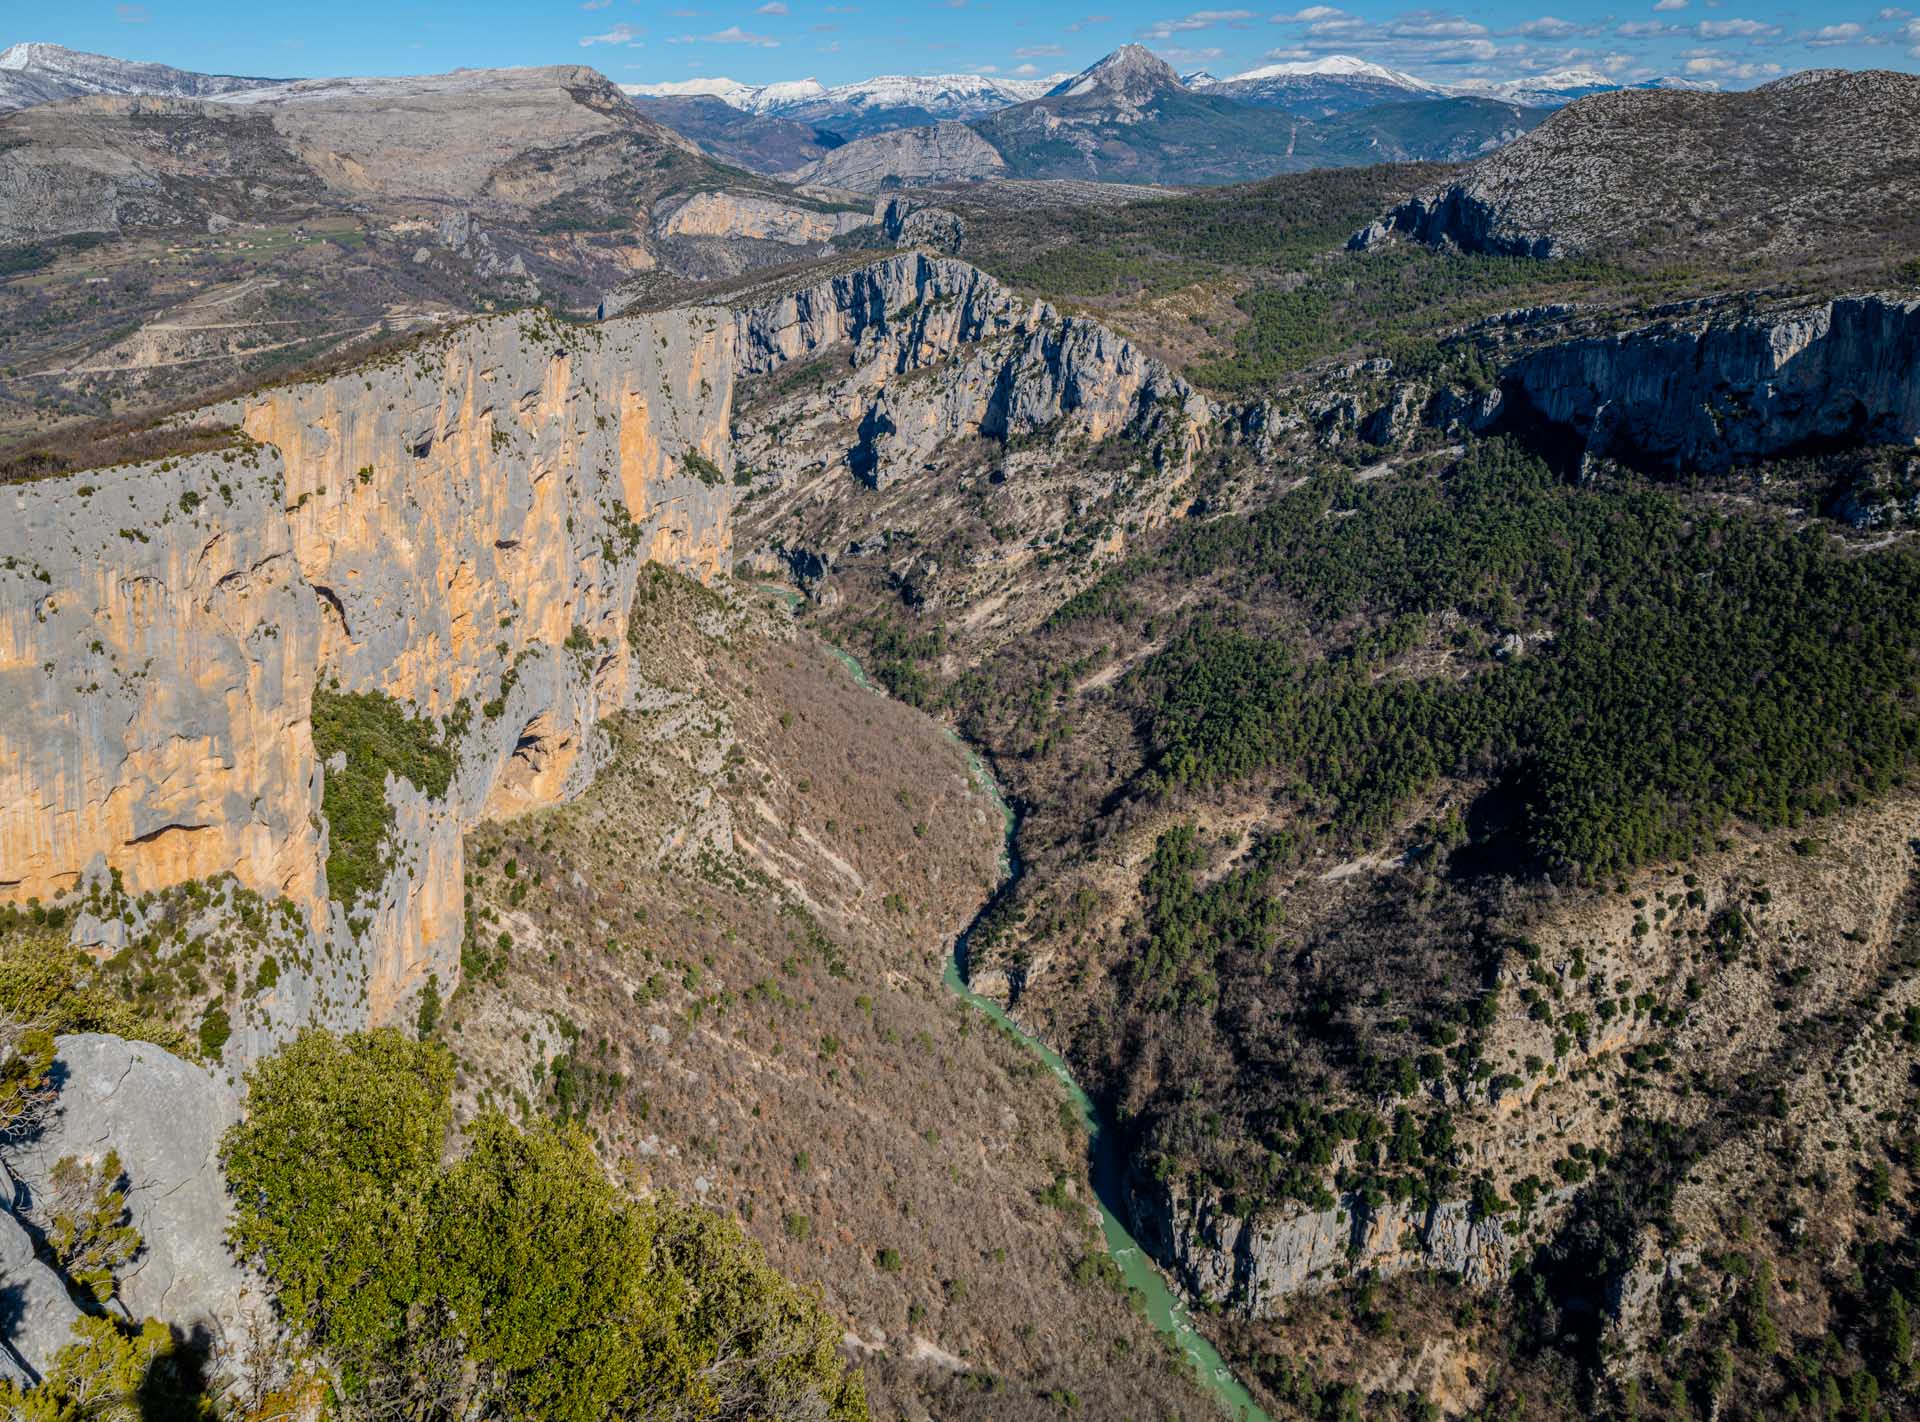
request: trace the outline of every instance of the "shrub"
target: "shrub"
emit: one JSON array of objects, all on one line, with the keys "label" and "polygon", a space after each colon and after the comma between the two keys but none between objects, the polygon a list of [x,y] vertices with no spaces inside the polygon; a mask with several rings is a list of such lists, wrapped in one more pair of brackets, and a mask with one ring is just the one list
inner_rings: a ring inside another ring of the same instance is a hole
[{"label": "shrub", "polygon": [[443,1048],[387,1030],[341,1038],[313,1029],[249,1073],[248,1117],[229,1132],[222,1155],[235,1199],[235,1247],[269,1274],[284,1312],[337,1366],[349,1400],[425,1415],[479,1415],[591,1422],[610,1416],[705,1420],[791,1413],[833,1422],[863,1422],[868,1416],[862,1380],[838,1359],[840,1328],[812,1296],[792,1288],[732,1222],[668,1198],[628,1201],[608,1181],[580,1128],[546,1125],[525,1132],[495,1112],[470,1126],[467,1153],[450,1165],[440,1163],[450,1125],[451,1060]]},{"label": "shrub", "polygon": [[209,1061],[219,1061],[226,1042],[231,1038],[231,1020],[225,1008],[217,1005],[210,1005],[205,1012],[198,1025],[197,1036],[202,1056]]},{"label": "shrub", "polygon": [[34,1212],[46,1245],[63,1276],[96,1305],[104,1305],[116,1295],[116,1270],[132,1260],[142,1246],[141,1234],[129,1223],[123,1162],[112,1149],[95,1165],[65,1156],[56,1163]]},{"label": "shrub", "polygon": [[312,730],[316,751],[323,764],[337,754],[345,756],[341,770],[325,769],[322,809],[329,828],[328,885],[332,898],[346,907],[380,887],[390,864],[394,811],[387,797],[386,782],[389,774],[438,799],[446,794],[455,766],[455,757],[426,719],[410,718],[399,702],[382,693],[345,693],[317,689],[312,704]]}]

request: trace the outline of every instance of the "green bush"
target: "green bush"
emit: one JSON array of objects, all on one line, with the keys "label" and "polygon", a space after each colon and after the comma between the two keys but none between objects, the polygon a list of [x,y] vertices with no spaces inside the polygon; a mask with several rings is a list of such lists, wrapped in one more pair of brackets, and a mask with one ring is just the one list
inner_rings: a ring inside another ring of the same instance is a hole
[{"label": "green bush", "polygon": [[409,717],[399,702],[382,693],[345,693],[324,689],[315,691],[311,713],[314,747],[323,764],[339,753],[346,758],[341,770],[325,769],[322,809],[329,828],[328,885],[332,899],[346,907],[380,888],[390,863],[395,812],[387,796],[387,776],[407,781],[432,798],[445,796],[455,767],[455,756],[427,719]]},{"label": "green bush", "polygon": [[861,1377],[838,1359],[841,1331],[817,1300],[777,1275],[735,1224],[667,1198],[630,1202],[613,1189],[579,1128],[544,1126],[526,1132],[494,1113],[469,1127],[465,1156],[442,1165],[450,1120],[451,1061],[443,1048],[388,1030],[339,1038],[314,1029],[249,1073],[248,1118],[228,1132],[222,1156],[235,1199],[235,1248],[269,1275],[284,1313],[336,1364],[349,1400],[402,1400],[418,1415],[477,1415],[593,1422],[604,1417],[710,1419],[771,1415],[777,1406],[832,1422],[863,1422],[868,1415]]}]

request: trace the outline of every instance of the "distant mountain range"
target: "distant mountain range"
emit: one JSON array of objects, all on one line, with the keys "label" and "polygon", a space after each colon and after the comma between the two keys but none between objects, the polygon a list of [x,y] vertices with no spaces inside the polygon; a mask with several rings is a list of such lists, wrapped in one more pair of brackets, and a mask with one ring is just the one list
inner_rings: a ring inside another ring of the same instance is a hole
[{"label": "distant mountain range", "polygon": [[1668,78],[1628,87],[1593,69],[1571,69],[1523,78],[1441,84],[1348,55],[1275,63],[1222,78],[1201,70],[1182,75],[1140,45],[1127,45],[1078,74],[1022,82],[981,75],[888,76],[829,89],[812,79],[756,86],[721,78],[621,86],[649,116],[693,139],[717,158],[806,182],[861,191],[989,176],[1159,183],[1231,182],[1297,169],[1394,161],[1459,161],[1482,156],[1536,126],[1547,113],[1588,95],[1625,88],[1712,89],[1712,84]]},{"label": "distant mountain range", "polygon": [[201,74],[152,63],[133,62],[42,43],[17,43],[0,52],[0,112],[86,95],[140,95],[205,98],[282,82],[271,78]]},{"label": "distant mountain range", "polygon": [[[757,85],[717,77],[617,87],[636,111],[726,163],[807,183],[861,191],[987,176],[1185,184],[1231,182],[1308,168],[1415,160],[1460,161],[1485,155],[1533,128],[1549,111],[1585,96],[1623,87],[1595,69],[1574,69],[1521,79],[1443,85],[1347,55],[1271,64],[1222,78],[1203,72],[1181,75],[1140,45],[1127,45],[1079,73],[1024,80],[981,75],[885,76],[829,88],[812,78]],[[244,103],[338,94],[351,80],[292,80],[201,74],[29,42],[0,52],[0,112],[89,95],[152,96]],[[1711,88],[1670,78],[1640,88]]]},{"label": "distant mountain range", "polygon": [[[1273,63],[1223,78],[1202,70],[1174,77],[1187,89],[1318,117],[1389,103],[1461,97],[1491,99],[1533,107],[1558,107],[1589,94],[1629,87],[1712,91],[1715,83],[1669,76],[1629,86],[1589,67],[1503,80],[1477,79],[1441,84],[1354,57],[1334,54],[1310,60]],[[1060,97],[1085,74],[1015,81],[986,75],[885,76],[830,88],[811,78],[756,85],[721,77],[620,86],[630,95],[650,99],[713,98],[743,112],[835,126],[848,138],[876,129],[873,122],[889,115],[913,112],[925,115],[919,122],[972,119],[1045,96]]]},{"label": "distant mountain range", "polygon": [[1066,75],[1034,80],[1010,80],[978,75],[942,75],[934,76],[882,76],[829,89],[812,79],[753,86],[722,78],[621,86],[635,100],[669,101],[702,98],[717,100],[745,113],[823,128],[843,138],[943,121],[977,118],[1044,95]]},{"label": "distant mountain range", "polygon": [[869,134],[835,148],[789,176],[799,182],[863,191],[991,176],[1162,184],[1226,183],[1311,168],[1422,160],[1459,161],[1489,153],[1534,127],[1551,111],[1484,96],[1457,96],[1358,61],[1333,70],[1285,66],[1196,87],[1145,48],[1128,44],[1080,73],[1060,80],[1044,94],[973,119]]}]

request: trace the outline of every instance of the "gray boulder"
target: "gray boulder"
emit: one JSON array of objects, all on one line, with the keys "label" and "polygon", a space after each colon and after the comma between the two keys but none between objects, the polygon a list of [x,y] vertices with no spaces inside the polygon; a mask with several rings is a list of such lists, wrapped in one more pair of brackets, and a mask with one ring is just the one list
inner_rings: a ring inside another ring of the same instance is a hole
[{"label": "gray boulder", "polygon": [[[154,1317],[190,1336],[204,1336],[218,1350],[236,1345],[248,1297],[260,1292],[228,1250],[229,1201],[217,1154],[220,1137],[238,1115],[239,1093],[228,1080],[156,1046],[91,1032],[56,1039],[57,1108],[50,1123],[32,1139],[0,1148],[0,1156],[17,1183],[15,1208],[30,1213],[58,1161],[69,1156],[91,1164],[117,1150],[125,1171],[129,1212],[145,1244],[120,1281],[119,1296],[132,1318]],[[11,1323],[9,1341],[38,1367],[50,1337],[63,1337],[74,1311],[56,1281],[57,1302],[42,1289]],[[17,1220],[7,1215],[1,1234],[21,1232]],[[17,1273],[7,1258],[9,1284]]]},{"label": "gray boulder", "polygon": [[0,1377],[28,1384],[39,1381],[66,1342],[80,1314],[59,1277],[36,1256],[32,1238],[14,1215],[0,1209],[0,1329],[4,1329],[4,1347],[0,1347]]}]

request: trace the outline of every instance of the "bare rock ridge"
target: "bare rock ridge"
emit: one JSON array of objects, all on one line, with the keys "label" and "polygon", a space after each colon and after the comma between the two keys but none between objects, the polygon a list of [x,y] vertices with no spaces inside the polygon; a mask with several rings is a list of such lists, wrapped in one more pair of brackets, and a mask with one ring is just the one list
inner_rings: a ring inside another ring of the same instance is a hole
[{"label": "bare rock ridge", "polygon": [[639,114],[611,82],[587,67],[560,66],[377,79],[308,80],[245,88],[207,98],[93,94],[8,115],[6,144],[0,146],[0,242],[17,243],[140,227],[200,227],[211,219],[250,222],[279,211],[308,212],[338,201],[456,202],[489,213],[530,212],[564,197],[585,193],[672,154],[699,157],[692,142]]},{"label": "bare rock ridge", "polygon": [[997,149],[965,122],[949,121],[927,126],[889,131],[853,141],[832,150],[790,176],[793,181],[863,191],[876,191],[889,183],[909,186],[936,181],[963,180],[996,176],[1005,170],[1008,164]]},{"label": "bare rock ridge", "polygon": [[1685,313],[1624,333],[1554,342],[1518,358],[1504,372],[1503,385],[1530,417],[1564,428],[1595,454],[1662,466],[1719,469],[1816,443],[1844,439],[1898,444],[1920,440],[1920,301],[1862,295],[1728,319]]},{"label": "bare rock ridge", "polygon": [[[730,551],[726,426],[732,391],[733,329],[720,312],[693,310],[569,329],[529,315],[482,319],[385,361],[319,382],[264,391],[197,417],[242,429],[229,449],[15,486],[0,540],[0,899],[45,901],[113,869],[130,895],[221,874],[297,910],[310,944],[234,1027],[243,1059],[296,1025],[387,1022],[431,974],[455,981],[461,932],[461,831],[482,815],[553,800],[593,769],[596,720],[628,695],[627,619],[638,569],[649,556],[702,576],[726,566]],[[371,898],[345,906],[328,897],[321,773],[309,724],[320,686],[385,694],[446,726],[459,764],[442,801],[393,780],[394,839],[385,881]]]},{"label": "bare rock ridge", "polygon": [[68,49],[57,44],[26,42],[0,50],[0,111],[90,94],[143,94],[179,97],[205,97],[286,82],[278,79],[197,73],[155,63],[130,61]]},{"label": "bare rock ridge", "polygon": [[1892,71],[1806,71],[1744,93],[1713,93],[1636,89],[1601,93],[1580,99],[1448,185],[1405,202],[1352,239],[1362,249],[1397,233],[1474,252],[1553,257],[1604,250],[1645,257],[1791,257],[1894,232],[1920,203],[1920,76]]},{"label": "bare rock ridge", "polygon": [[[745,307],[739,314],[740,374],[752,377],[845,346],[846,377],[807,402],[799,418],[831,446],[837,430],[850,425],[853,438],[839,442],[835,461],[875,488],[926,465],[940,445],[961,435],[1005,439],[1045,432],[1054,440],[1078,437],[1096,442],[1121,433],[1154,443],[1167,461],[1185,469],[1215,418],[1212,405],[1160,362],[1095,321],[1063,316],[1045,302],[1025,302],[976,268],[957,260],[912,252],[858,269],[810,288]],[[756,469],[782,470],[812,461],[815,442],[790,427],[746,437],[737,454]]]}]

